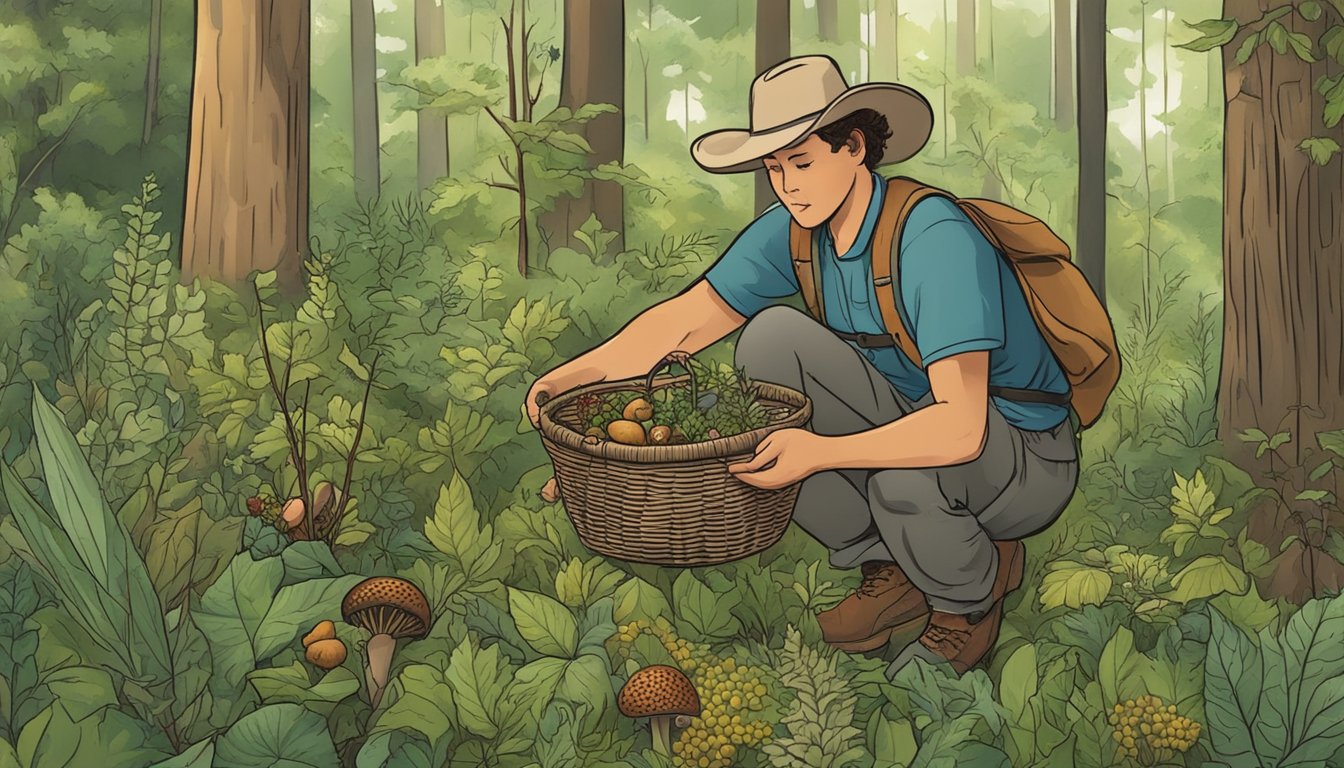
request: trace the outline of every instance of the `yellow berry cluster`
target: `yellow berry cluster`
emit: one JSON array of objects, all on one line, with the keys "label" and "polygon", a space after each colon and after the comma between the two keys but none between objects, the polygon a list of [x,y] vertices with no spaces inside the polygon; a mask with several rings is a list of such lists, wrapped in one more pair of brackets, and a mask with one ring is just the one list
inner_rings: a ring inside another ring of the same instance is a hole
[{"label": "yellow berry cluster", "polygon": [[[731,657],[720,657],[710,651],[708,646],[679,638],[667,620],[660,618],[651,624],[637,620],[618,628],[618,639],[629,644],[641,634],[654,635],[692,681],[700,697],[702,710],[672,745],[674,764],[680,768],[729,768],[742,747],[760,747],[772,737],[772,726],[765,720],[751,717],[751,713],[763,710],[767,688],[757,671],[746,665],[740,665]],[[622,654],[628,654],[623,645]]]},{"label": "yellow berry cluster", "polygon": [[1113,737],[1120,747],[1122,754],[1138,759],[1140,745],[1145,742],[1159,758],[1162,750],[1183,752],[1190,748],[1198,738],[1201,725],[1191,719],[1177,714],[1175,705],[1167,705],[1157,696],[1145,695],[1115,705],[1108,719],[1114,730]]}]

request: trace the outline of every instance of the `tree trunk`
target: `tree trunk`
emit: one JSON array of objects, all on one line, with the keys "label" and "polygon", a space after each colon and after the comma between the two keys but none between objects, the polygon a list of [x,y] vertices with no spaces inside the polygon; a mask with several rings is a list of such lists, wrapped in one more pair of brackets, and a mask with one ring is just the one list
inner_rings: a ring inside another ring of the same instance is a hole
[{"label": "tree trunk", "polygon": [[1094,291],[1104,304],[1106,300],[1106,195],[1107,84],[1106,79],[1106,0],[1088,0],[1079,4],[1077,19],[1078,68],[1077,77],[1079,170],[1079,181],[1075,260],[1088,279]]},{"label": "tree trunk", "polygon": [[873,80],[899,79],[898,47],[897,43],[898,25],[897,19],[898,5],[897,0],[876,0],[875,9],[875,31],[870,72]]},{"label": "tree trunk", "polygon": [[1140,64],[1138,98],[1140,137],[1140,148],[1144,194],[1145,215],[1142,219],[1145,230],[1145,247],[1143,257],[1141,306],[1145,327],[1151,328],[1153,320],[1151,296],[1152,268],[1151,231],[1151,179],[1148,149],[1148,135],[1147,82],[1148,68],[1146,52],[1147,46],[1146,32],[1148,17],[1148,5],[1146,0],[1140,0]]},{"label": "tree trunk", "polygon": [[[1344,428],[1344,253],[1344,165],[1338,157],[1321,167],[1296,147],[1309,136],[1328,137],[1344,146],[1344,124],[1323,127],[1323,98],[1312,85],[1339,71],[1327,58],[1311,65],[1290,54],[1278,56],[1269,45],[1261,45],[1244,65],[1234,60],[1244,31],[1222,48],[1226,88],[1224,199],[1230,203],[1224,207],[1224,333],[1218,401],[1220,437],[1233,452],[1249,448],[1235,437],[1252,426],[1270,433],[1289,428],[1293,437],[1285,449],[1300,463],[1304,446],[1314,447],[1317,431]],[[1255,0],[1225,0],[1225,17],[1246,24],[1260,16],[1260,3]],[[1328,11],[1316,22],[1305,22],[1297,14],[1281,20],[1287,28],[1316,40],[1332,17]]]},{"label": "tree trunk", "polygon": [[148,144],[157,116],[160,62],[162,6],[163,0],[151,0],[149,35],[149,46],[145,85],[145,107],[141,143],[141,147]]},{"label": "tree trunk", "polygon": [[982,69],[985,77],[993,79],[994,73],[995,56],[993,27],[994,0],[984,0],[984,8],[978,12],[983,20],[984,34],[984,46],[985,56],[983,60]]},{"label": "tree trunk", "polygon": [[[756,76],[790,57],[790,21],[788,0],[757,0],[755,52]],[[777,200],[764,167],[755,172],[755,209],[758,214]]]},{"label": "tree trunk", "polygon": [[1216,48],[1207,53],[1208,60],[1207,75],[1208,82],[1207,87],[1207,103],[1209,107],[1221,110],[1225,107],[1224,88],[1224,72],[1220,50]]},{"label": "tree trunk", "polygon": [[976,74],[976,0],[958,0],[957,15],[957,73],[962,76]]},{"label": "tree trunk", "polygon": [[[603,114],[584,125],[582,133],[592,150],[588,157],[588,168],[594,168],[603,163],[624,161],[624,9],[621,0],[565,0],[564,50],[559,104],[574,110],[588,103],[614,104],[620,111]],[[587,179],[578,198],[566,196],[556,201],[555,208],[544,217],[541,227],[547,232],[550,248],[575,245],[573,233],[594,213],[604,228],[618,233],[611,246],[613,255],[624,249],[624,208],[623,189],[618,182]]]},{"label": "tree trunk", "polygon": [[184,283],[201,276],[241,285],[252,269],[276,270],[278,291],[295,296],[303,291],[303,264],[308,238],[309,119],[310,70],[310,0],[198,0],[195,58],[181,273]]},{"label": "tree trunk", "polygon": [[1163,78],[1162,82],[1163,104],[1163,118],[1164,122],[1163,137],[1166,171],[1167,204],[1175,202],[1176,196],[1172,134],[1174,130],[1174,126],[1171,122],[1169,93],[1170,89],[1170,59],[1171,47],[1169,43],[1169,25],[1171,13],[1168,2],[1164,2],[1163,43]]},{"label": "tree trunk", "polygon": [[838,0],[815,0],[818,20],[818,36],[820,40],[828,42],[835,42],[839,40],[838,27]]},{"label": "tree trunk", "polygon": [[1072,36],[1073,26],[1071,15],[1072,0],[1054,0],[1053,29],[1054,34],[1053,49],[1055,54],[1053,71],[1055,84],[1054,107],[1056,124],[1062,130],[1072,129],[1074,122],[1074,98]]},{"label": "tree trunk", "polygon": [[[446,115],[421,110],[417,116],[417,179],[420,190],[428,189],[439,179],[449,175],[450,150],[448,121]],[[415,0],[415,55],[417,64],[427,59],[443,56],[446,52],[446,27],[443,0]]]},{"label": "tree trunk", "polygon": [[357,201],[363,203],[377,198],[380,185],[379,148],[379,127],[377,95],[374,0],[350,0],[354,166],[354,182]]}]

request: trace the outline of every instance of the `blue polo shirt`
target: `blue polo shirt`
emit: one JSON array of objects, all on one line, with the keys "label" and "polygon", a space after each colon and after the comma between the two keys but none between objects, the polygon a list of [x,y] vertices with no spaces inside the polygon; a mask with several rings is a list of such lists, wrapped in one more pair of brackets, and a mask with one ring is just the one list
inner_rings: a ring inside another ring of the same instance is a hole
[{"label": "blue polo shirt", "polygon": [[[899,252],[900,314],[926,365],[959,353],[988,349],[990,356],[989,384],[1059,393],[1069,391],[1066,378],[1035,323],[1011,268],[955,203],[943,197],[929,197],[913,206],[903,230]],[[724,301],[745,317],[800,291],[789,253],[790,213],[777,202],[747,226],[704,276]],[[846,254],[837,255],[828,227],[822,225],[818,254],[822,297],[828,326],[845,333],[886,333],[871,276],[873,233],[885,190],[885,180],[873,173],[875,188],[858,237]],[[897,347],[859,350],[906,397],[916,401],[930,391],[929,377]],[[1050,429],[1069,417],[1064,406],[990,398],[1008,422],[1026,430]]]}]

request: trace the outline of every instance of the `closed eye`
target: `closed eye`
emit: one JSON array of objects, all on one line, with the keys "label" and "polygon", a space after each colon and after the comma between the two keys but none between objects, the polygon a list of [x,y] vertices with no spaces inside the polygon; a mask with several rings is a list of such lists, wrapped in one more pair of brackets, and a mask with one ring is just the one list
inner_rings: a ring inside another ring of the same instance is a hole
[{"label": "closed eye", "polygon": [[797,164],[796,167],[800,170],[808,168],[812,164],[809,160],[809,162]]}]

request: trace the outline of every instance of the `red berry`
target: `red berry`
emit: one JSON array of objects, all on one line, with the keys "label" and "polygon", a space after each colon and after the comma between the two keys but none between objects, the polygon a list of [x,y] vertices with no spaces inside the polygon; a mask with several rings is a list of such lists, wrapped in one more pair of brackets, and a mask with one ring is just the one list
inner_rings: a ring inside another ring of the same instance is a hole
[{"label": "red berry", "polygon": [[246,503],[249,514],[253,516],[257,516],[261,513],[263,506],[263,501],[258,497],[254,496],[248,498]]}]

